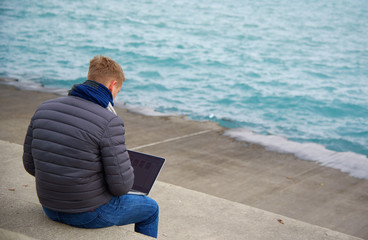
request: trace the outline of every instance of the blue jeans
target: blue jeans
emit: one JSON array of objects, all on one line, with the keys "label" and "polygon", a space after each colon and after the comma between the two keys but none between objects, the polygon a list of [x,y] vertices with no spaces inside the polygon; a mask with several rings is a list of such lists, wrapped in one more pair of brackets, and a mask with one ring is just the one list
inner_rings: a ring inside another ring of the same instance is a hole
[{"label": "blue jeans", "polygon": [[127,194],[119,197],[114,197],[107,203],[92,211],[81,213],[66,213],[54,211],[43,207],[45,213],[50,219],[73,226],[83,228],[102,228],[117,225],[117,226],[135,223],[135,231],[149,236],[157,238],[159,216],[159,208],[157,203],[152,199],[146,196],[140,195]]}]

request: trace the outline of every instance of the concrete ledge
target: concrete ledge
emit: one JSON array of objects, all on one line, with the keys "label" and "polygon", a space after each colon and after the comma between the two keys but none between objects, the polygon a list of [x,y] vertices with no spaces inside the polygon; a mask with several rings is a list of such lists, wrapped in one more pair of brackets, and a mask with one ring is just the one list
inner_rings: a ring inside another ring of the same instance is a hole
[{"label": "concrete ledge", "polygon": [[[248,206],[161,182],[157,182],[150,196],[160,204],[160,215],[159,238],[164,239],[284,239],[296,240],[303,239],[317,240],[324,239],[330,240],[360,239],[351,236],[302,222]],[[34,178],[26,173],[22,165],[22,146],[0,140],[0,161],[1,165],[0,174],[0,199],[1,203],[0,214],[0,239],[116,239],[152,239],[143,235],[135,233],[132,225],[93,230],[79,229],[51,221],[44,215],[35,192]]]}]

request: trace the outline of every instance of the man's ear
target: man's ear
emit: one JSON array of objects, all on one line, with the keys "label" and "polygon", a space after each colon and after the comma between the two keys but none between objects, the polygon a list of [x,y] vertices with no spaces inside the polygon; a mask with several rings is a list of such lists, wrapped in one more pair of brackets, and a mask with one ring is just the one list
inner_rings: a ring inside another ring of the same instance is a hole
[{"label": "man's ear", "polygon": [[117,83],[116,79],[115,81],[114,79],[113,81],[111,81],[108,88],[110,91],[111,92],[112,92],[114,87]]}]

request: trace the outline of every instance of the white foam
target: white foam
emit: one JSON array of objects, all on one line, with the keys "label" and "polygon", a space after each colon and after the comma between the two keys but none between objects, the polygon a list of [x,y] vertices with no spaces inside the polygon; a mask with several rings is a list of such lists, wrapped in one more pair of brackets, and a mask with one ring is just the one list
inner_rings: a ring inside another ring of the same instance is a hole
[{"label": "white foam", "polygon": [[60,95],[67,95],[68,91],[66,89],[45,87],[41,84],[36,83],[29,80],[27,80],[19,81],[18,79],[1,77],[0,85],[1,84],[13,86],[21,90],[28,91],[37,91],[41,92],[54,93]]},{"label": "white foam", "polygon": [[137,106],[125,105],[117,104],[117,107],[119,107],[125,108],[129,111],[134,113],[146,116],[173,116],[173,114],[169,114],[163,113],[158,112],[151,108],[146,107],[142,106]]},{"label": "white foam", "polygon": [[237,139],[239,141],[244,141],[259,144],[266,147],[267,150],[275,151],[283,153],[289,153],[293,154],[298,158],[304,160],[316,161],[322,165],[338,169],[349,174],[354,177],[368,179],[368,158],[364,155],[351,152],[337,152],[326,149],[325,147],[319,144],[311,143],[301,143],[290,141],[283,137],[271,135],[260,135],[246,129],[239,128],[235,129],[228,129],[223,135]]}]

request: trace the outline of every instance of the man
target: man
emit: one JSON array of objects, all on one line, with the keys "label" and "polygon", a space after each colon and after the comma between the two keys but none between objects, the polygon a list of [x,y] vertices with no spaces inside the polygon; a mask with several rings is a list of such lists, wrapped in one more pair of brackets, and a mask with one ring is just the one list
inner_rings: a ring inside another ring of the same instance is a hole
[{"label": "man", "polygon": [[23,163],[26,171],[35,177],[37,193],[46,215],[53,220],[77,227],[86,228],[98,228],[135,223],[135,231],[157,238],[158,222],[158,204],[153,200],[146,196],[127,194],[134,182],[134,175],[129,156],[125,143],[125,130],[123,121],[115,112],[113,108],[113,101],[120,90],[125,79],[121,66],[111,59],[103,56],[96,56],[90,62],[88,78],[83,84],[75,85],[69,92],[69,96],[62,97],[47,101],[39,106],[30,123],[24,143]]}]

